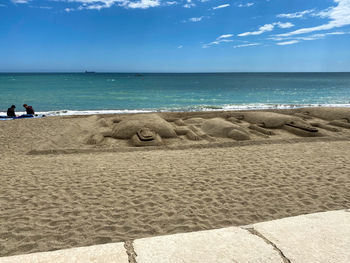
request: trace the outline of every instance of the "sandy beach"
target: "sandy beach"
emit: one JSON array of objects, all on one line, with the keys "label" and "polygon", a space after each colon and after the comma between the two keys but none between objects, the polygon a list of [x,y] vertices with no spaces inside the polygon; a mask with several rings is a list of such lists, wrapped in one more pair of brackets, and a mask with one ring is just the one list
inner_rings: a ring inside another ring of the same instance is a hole
[{"label": "sandy beach", "polygon": [[350,108],[313,108],[291,110],[232,112],[157,113],[147,114],[51,117],[0,122],[0,256],[4,256],[121,241],[144,237],[248,224],[308,213],[350,208]]}]

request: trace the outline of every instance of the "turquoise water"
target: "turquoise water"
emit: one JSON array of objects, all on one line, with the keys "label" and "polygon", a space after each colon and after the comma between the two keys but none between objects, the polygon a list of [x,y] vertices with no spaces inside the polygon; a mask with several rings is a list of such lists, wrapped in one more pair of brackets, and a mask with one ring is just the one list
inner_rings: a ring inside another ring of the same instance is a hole
[{"label": "turquoise water", "polygon": [[277,108],[284,108],[306,106],[350,106],[350,73],[244,73],[200,74],[128,74],[106,73],[89,74],[81,73],[42,74],[2,73],[0,77],[0,112],[4,112],[11,104],[15,104],[20,112],[22,103],[32,105],[37,112],[51,112],[51,114],[72,114],[87,113],[91,111],[97,112],[177,111],[218,109]]}]

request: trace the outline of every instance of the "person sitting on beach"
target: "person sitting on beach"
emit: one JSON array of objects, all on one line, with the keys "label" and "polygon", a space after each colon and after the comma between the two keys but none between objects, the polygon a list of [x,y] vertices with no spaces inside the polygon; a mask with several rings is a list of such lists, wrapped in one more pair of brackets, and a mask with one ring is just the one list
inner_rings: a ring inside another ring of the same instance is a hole
[{"label": "person sitting on beach", "polygon": [[26,114],[34,115],[34,108],[33,110],[32,106],[28,106],[27,104],[23,104],[23,106],[26,110]]},{"label": "person sitting on beach", "polygon": [[7,116],[10,117],[16,117],[15,110],[16,106],[14,105],[13,105],[9,108],[8,108],[7,112]]}]

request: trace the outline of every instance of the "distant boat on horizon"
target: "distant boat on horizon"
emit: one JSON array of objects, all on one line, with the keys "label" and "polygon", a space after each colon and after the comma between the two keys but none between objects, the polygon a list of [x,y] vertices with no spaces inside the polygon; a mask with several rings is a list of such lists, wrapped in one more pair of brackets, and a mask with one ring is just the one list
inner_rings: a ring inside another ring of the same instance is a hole
[{"label": "distant boat on horizon", "polygon": [[97,72],[93,71],[87,71],[86,69],[85,74],[95,74]]}]

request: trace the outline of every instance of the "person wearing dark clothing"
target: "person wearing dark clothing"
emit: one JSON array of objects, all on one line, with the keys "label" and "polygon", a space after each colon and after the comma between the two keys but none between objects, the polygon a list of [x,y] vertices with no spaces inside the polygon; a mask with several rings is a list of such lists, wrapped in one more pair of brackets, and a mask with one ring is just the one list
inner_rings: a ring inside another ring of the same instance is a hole
[{"label": "person wearing dark clothing", "polygon": [[25,108],[26,112],[26,114],[34,115],[34,108],[33,110],[32,106],[27,106],[29,105],[25,104],[22,106]]},{"label": "person wearing dark clothing", "polygon": [[14,105],[13,105],[9,108],[8,108],[7,112],[7,116],[10,117],[16,117],[15,110],[16,106]]}]

